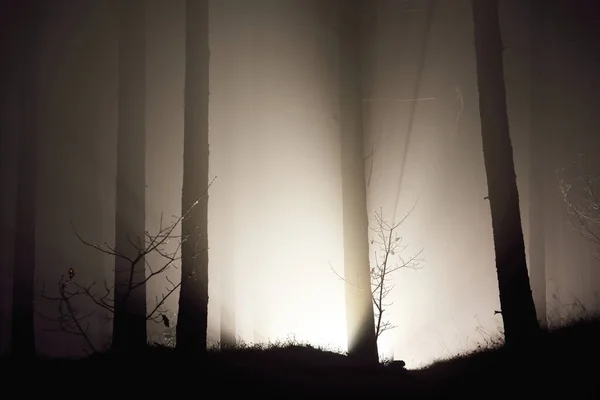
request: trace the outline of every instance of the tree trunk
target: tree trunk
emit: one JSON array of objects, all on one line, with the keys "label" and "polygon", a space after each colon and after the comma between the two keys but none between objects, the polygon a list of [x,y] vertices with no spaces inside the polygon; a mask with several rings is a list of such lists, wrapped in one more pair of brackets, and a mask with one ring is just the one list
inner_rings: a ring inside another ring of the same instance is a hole
[{"label": "tree trunk", "polygon": [[[220,266],[220,272],[221,284],[220,291],[221,297],[220,320],[220,345],[223,347],[230,347],[236,345],[236,316],[235,312],[236,296],[235,271],[234,257],[232,251],[227,253],[224,264]],[[226,181],[227,193],[229,194],[222,205],[225,210],[225,218],[221,220],[227,228],[234,226],[235,220],[234,216],[235,208],[235,196],[231,195],[234,191],[233,187],[234,183],[231,178]],[[228,242],[235,246],[235,232],[228,231]],[[226,171],[232,173],[234,160],[226,160],[227,164]],[[232,149],[234,145],[228,139],[227,149]]]},{"label": "tree trunk", "polygon": [[361,0],[342,0],[338,3],[339,15],[339,66],[340,116],[343,210],[344,274],[346,282],[346,302],[348,349],[349,355],[363,362],[378,363],[378,353],[375,332],[373,307],[370,278],[368,226],[363,144],[361,68],[361,27],[360,18],[363,4]]},{"label": "tree trunk", "polygon": [[22,358],[31,358],[35,356],[34,313],[34,282],[36,239],[36,209],[38,162],[38,56],[39,52],[38,45],[39,18],[41,5],[36,1],[31,1],[23,13],[18,14],[23,17],[20,33],[22,43],[18,52],[21,56],[22,69],[20,77],[21,91],[21,127],[19,137],[17,183],[16,220],[16,231],[14,247],[15,254],[14,259],[12,321],[11,352],[14,356]]},{"label": "tree trunk", "polygon": [[[119,72],[118,113],[117,176],[115,236],[116,240],[115,248],[117,252],[125,255],[132,260],[144,252],[145,248],[145,115],[145,56],[145,0],[130,0],[120,3]],[[146,320],[145,262],[143,258],[134,263],[119,257],[115,257],[115,312],[113,324],[113,350],[122,351],[138,350],[145,347],[147,339]]]},{"label": "tree trunk", "polygon": [[[229,251],[224,259],[223,265],[219,265],[221,282],[220,291],[221,297],[220,320],[220,345],[223,347],[230,347],[235,345],[236,341],[236,317],[235,313],[236,295],[235,272],[235,260],[233,256],[233,251]],[[234,192],[234,187],[235,182],[231,178],[235,161],[227,158],[224,176],[229,174],[229,179],[220,182],[226,185],[228,195],[221,205],[225,211],[225,218],[221,219],[227,229],[228,237],[228,243],[235,248],[236,238],[236,232],[233,232],[229,229],[234,226],[235,220],[235,212],[236,208]],[[227,149],[230,150],[230,154],[235,154],[233,151],[235,144],[229,137],[227,141]],[[231,119],[235,119],[234,115]]]},{"label": "tree trunk", "polygon": [[543,43],[542,29],[544,21],[543,11],[545,7],[538,2],[531,2],[530,9],[530,41],[531,45],[530,70],[530,169],[531,173],[530,186],[530,255],[529,266],[531,282],[538,319],[543,326],[547,326],[546,307],[546,243],[544,218],[546,206],[544,193],[547,182],[544,171],[544,166],[547,155],[547,149],[543,126],[543,112],[545,96],[543,92],[543,65],[541,50]]},{"label": "tree trunk", "polygon": [[497,0],[472,0],[477,71],[483,151],[488,185],[488,199],[490,204],[499,291],[505,335],[505,340],[508,345],[517,344],[538,333],[539,327],[529,281],[520,215],[518,194],[508,122],[505,87],[503,74],[502,43],[500,32]]},{"label": "tree trunk", "polygon": [[207,234],[209,151],[208,141],[209,137],[208,112],[209,98],[209,0],[186,0],[186,53],[185,76],[185,106],[182,203],[182,213],[191,210],[182,223],[182,233],[184,240],[182,247],[182,281],[180,294],[176,344],[178,349],[187,352],[202,352],[206,351],[208,304],[208,241]]}]

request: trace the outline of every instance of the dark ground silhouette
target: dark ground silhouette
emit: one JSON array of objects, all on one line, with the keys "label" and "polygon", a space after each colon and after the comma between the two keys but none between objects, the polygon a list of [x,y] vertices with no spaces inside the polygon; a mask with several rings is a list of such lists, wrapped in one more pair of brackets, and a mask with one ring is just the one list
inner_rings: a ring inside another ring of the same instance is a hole
[{"label": "dark ground silhouette", "polygon": [[[106,353],[75,360],[53,359],[39,359],[32,363],[6,358],[2,360],[4,390],[18,390],[21,395],[28,391],[51,393],[61,396],[87,397],[91,396],[112,397],[115,389],[122,395],[161,397],[192,393],[214,397],[259,394],[271,394],[278,397],[349,396],[365,395],[367,399],[387,394],[399,398],[476,398],[481,399],[532,396],[536,399],[558,398],[573,399],[599,399],[600,389],[600,368],[598,362],[600,351],[600,318],[572,323],[564,327],[546,333],[535,342],[521,348],[500,347],[483,349],[448,360],[440,361],[419,370],[406,370],[398,362],[386,365],[382,364],[370,367],[354,364],[347,356],[302,345],[273,346],[268,348],[252,347],[231,348],[219,351],[209,351],[204,358],[183,355],[168,347],[151,346],[141,353],[127,356]],[[146,377],[141,380],[137,374],[142,374]]]}]

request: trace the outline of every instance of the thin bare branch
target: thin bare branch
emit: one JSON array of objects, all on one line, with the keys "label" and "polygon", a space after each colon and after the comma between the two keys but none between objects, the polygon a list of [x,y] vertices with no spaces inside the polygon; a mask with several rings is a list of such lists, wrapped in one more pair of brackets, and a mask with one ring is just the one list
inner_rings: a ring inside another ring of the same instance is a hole
[{"label": "thin bare branch", "polygon": [[[127,260],[129,267],[129,279],[126,293],[115,303],[115,287],[110,285],[105,281],[102,289],[98,290],[96,282],[89,284],[78,283],[74,280],[75,272],[71,267],[66,278],[63,274],[59,280],[57,291],[59,295],[52,296],[47,294],[42,289],[42,298],[46,300],[57,304],[57,317],[43,317],[48,320],[57,323],[58,327],[54,331],[82,337],[86,343],[88,352],[97,352],[98,346],[93,343],[88,334],[89,324],[83,322],[98,311],[93,311],[83,314],[78,312],[73,304],[76,299],[86,297],[99,310],[103,311],[106,319],[111,320],[117,308],[123,307],[130,297],[131,293],[151,280],[163,275],[168,284],[163,293],[156,298],[156,303],[150,308],[146,310],[146,320],[165,323],[163,317],[167,312],[163,307],[171,295],[179,289],[181,282],[176,283],[170,280],[168,276],[164,275],[170,268],[177,268],[176,264],[181,258],[181,246],[183,241],[194,240],[191,234],[181,235],[175,232],[182,222],[205,195],[216,179],[216,176],[197,200],[168,226],[163,228],[163,218],[162,213],[158,230],[155,235],[145,231],[143,237],[133,238],[127,236],[128,242],[138,251],[135,258],[127,257],[108,244],[100,245],[93,243],[83,238],[76,229],[73,223],[71,224],[76,236],[81,243],[104,254]],[[149,271],[141,282],[134,282],[133,274],[139,263]],[[156,268],[151,268],[147,260],[147,256],[152,253],[156,253],[162,260],[162,264]],[[175,239],[177,243],[174,250],[169,251],[163,247]],[[197,254],[208,249],[197,249]],[[194,278],[190,275],[186,278]]]},{"label": "thin bare branch", "polygon": [[[392,323],[384,319],[387,310],[394,302],[386,300],[395,287],[392,281],[392,275],[402,269],[423,269],[422,259],[423,249],[407,258],[403,258],[402,254],[408,246],[403,243],[403,238],[397,235],[396,231],[416,207],[417,201],[412,208],[397,222],[388,223],[384,218],[381,209],[374,214],[375,226],[371,230],[375,236],[370,239],[370,244],[374,246],[372,264],[370,272],[372,301],[374,309],[376,335],[378,339],[384,332],[396,328]],[[359,289],[336,271],[330,262],[329,267],[339,279]]]},{"label": "thin bare branch", "polygon": [[574,164],[576,178],[569,178],[566,176],[568,171],[564,169],[557,171],[558,186],[564,201],[567,207],[567,214],[571,227],[577,231],[586,239],[594,243],[599,249],[596,250],[596,256],[600,257],[600,221],[600,203],[596,194],[597,190],[596,186],[600,184],[600,174],[592,174],[587,171],[586,164],[586,157],[580,154]]}]

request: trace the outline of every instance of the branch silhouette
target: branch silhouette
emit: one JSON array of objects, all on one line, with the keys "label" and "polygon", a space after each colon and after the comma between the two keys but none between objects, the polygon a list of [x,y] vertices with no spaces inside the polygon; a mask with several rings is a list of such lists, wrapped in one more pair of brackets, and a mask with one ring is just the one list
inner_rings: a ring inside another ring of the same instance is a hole
[{"label": "branch silhouette", "polygon": [[[566,176],[568,171],[564,169],[557,171],[559,187],[563,200],[567,206],[567,213],[569,220],[569,224],[585,238],[593,243],[600,248],[600,199],[597,194],[600,183],[600,173],[591,173],[587,171],[586,165],[587,161],[585,155],[580,154],[575,162],[573,163],[576,169],[576,177],[571,179]],[[600,254],[597,249],[595,256],[600,258]]]},{"label": "branch silhouette", "polygon": [[[392,282],[392,275],[402,269],[423,269],[422,249],[407,258],[402,255],[408,247],[402,237],[398,235],[397,230],[413,211],[416,204],[411,209],[399,222],[389,223],[384,219],[382,211],[375,212],[375,227],[370,230],[374,233],[369,243],[378,247],[373,252],[372,266],[370,270],[371,292],[374,307],[376,336],[377,340],[384,332],[397,327],[385,318],[387,308],[394,303],[387,300],[395,286]],[[352,286],[359,289],[338,273],[330,262],[328,263],[332,271],[339,279]]]},{"label": "branch silhouette", "polygon": [[[174,283],[165,273],[172,268],[178,269],[177,263],[181,260],[181,247],[184,242],[192,239],[193,234],[181,235],[176,232],[182,221],[188,216],[216,179],[215,177],[210,183],[202,196],[197,200],[183,213],[167,226],[163,226],[163,215],[161,214],[158,231],[153,235],[146,231],[143,239],[138,237],[136,241],[129,239],[130,244],[136,249],[136,257],[125,256],[107,243],[101,245],[88,241],[80,235],[72,223],[72,226],[76,236],[81,243],[102,253],[127,260],[130,269],[127,291],[116,305],[114,298],[114,286],[104,280],[101,289],[96,281],[86,284],[78,282],[75,278],[76,272],[73,268],[69,268],[67,275],[62,274],[57,285],[57,295],[49,295],[42,289],[42,298],[57,303],[57,316],[52,318],[42,315],[44,319],[57,323],[59,328],[52,330],[82,337],[88,347],[86,351],[94,353],[98,351],[98,346],[94,345],[89,334],[89,322],[83,322],[96,312],[92,312],[82,315],[74,304],[75,299],[85,297],[101,310],[105,311],[109,319],[113,318],[116,309],[126,303],[136,289],[163,274],[167,284],[160,296],[156,296],[153,306],[147,306],[146,315],[146,320],[162,324],[168,329],[171,325],[164,305],[168,298],[180,288],[182,282]],[[146,272],[145,279],[139,282],[133,282],[133,272],[140,262],[144,262]],[[153,267],[148,260],[148,254],[157,253],[162,261],[157,268]],[[177,242],[175,248],[171,250],[164,248],[173,241]],[[194,256],[208,249],[199,249]],[[186,278],[194,278],[193,273]]]}]

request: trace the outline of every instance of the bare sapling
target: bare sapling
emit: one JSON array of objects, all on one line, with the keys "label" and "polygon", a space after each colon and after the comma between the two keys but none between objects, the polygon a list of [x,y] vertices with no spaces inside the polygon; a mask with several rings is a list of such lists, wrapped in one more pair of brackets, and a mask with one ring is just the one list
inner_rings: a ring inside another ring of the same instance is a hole
[{"label": "bare sapling", "polygon": [[408,246],[402,237],[398,235],[398,230],[401,225],[411,213],[412,209],[399,222],[390,224],[383,217],[381,210],[375,213],[375,227],[371,229],[373,233],[370,244],[377,248],[373,250],[372,265],[370,272],[375,319],[376,338],[378,339],[384,332],[396,328],[394,324],[385,317],[387,309],[393,305],[393,301],[388,299],[395,286],[393,282],[393,275],[402,269],[419,269],[423,268],[422,259],[423,248],[414,254],[407,257],[403,255]]},{"label": "bare sapling", "polygon": [[[381,210],[375,213],[375,227],[371,228],[372,235],[370,241],[372,251],[370,275],[372,298],[374,309],[376,337],[378,340],[383,333],[396,327],[392,322],[387,319],[387,312],[394,303],[389,298],[394,288],[393,278],[397,272],[403,269],[421,269],[423,265],[423,249],[407,257],[404,254],[408,246],[402,237],[398,235],[399,228],[412,212],[414,207],[397,223],[388,223],[384,218]],[[329,262],[330,267],[338,278],[349,284],[347,280],[338,273]]]},{"label": "bare sapling", "polygon": [[[114,286],[105,280],[101,286],[94,282],[86,284],[77,281],[75,268],[71,267],[59,278],[57,286],[57,295],[48,295],[42,288],[42,298],[56,303],[57,315],[51,318],[42,315],[43,318],[57,324],[57,328],[52,330],[83,338],[86,346],[85,353],[95,353],[101,350],[93,341],[89,333],[90,327],[89,319],[99,311],[103,311],[107,319],[112,320],[116,309],[123,306],[131,297],[131,293],[141,286],[146,285],[152,280],[162,278],[167,282],[164,290],[156,296],[153,303],[147,305],[146,320],[162,324],[167,331],[175,325],[170,319],[164,303],[181,287],[181,281],[175,282],[168,277],[167,272],[172,269],[178,269],[181,258],[181,246],[186,241],[195,239],[189,235],[181,235],[181,222],[199,202],[198,199],[192,206],[165,227],[161,216],[158,231],[153,234],[146,231],[142,246],[140,240],[128,240],[137,251],[135,257],[129,257],[117,251],[113,245],[93,243],[83,238],[73,226],[75,234],[81,243],[111,257],[119,257],[126,260],[132,272],[139,263],[144,263],[146,272],[144,279],[138,282],[129,282],[126,292],[119,304],[115,304],[114,295]],[[158,266],[153,266],[148,260],[150,254],[158,255]],[[194,273],[185,278],[195,279]],[[208,249],[197,249],[197,254]],[[173,240],[176,244],[168,248]],[[132,280],[133,274],[129,274]],[[91,301],[92,307],[88,306]]]}]

